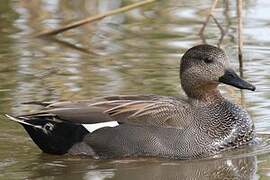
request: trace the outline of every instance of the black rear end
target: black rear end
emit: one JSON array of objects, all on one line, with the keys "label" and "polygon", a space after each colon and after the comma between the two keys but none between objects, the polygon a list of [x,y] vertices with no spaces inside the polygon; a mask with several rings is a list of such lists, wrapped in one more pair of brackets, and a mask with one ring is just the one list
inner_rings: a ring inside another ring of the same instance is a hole
[{"label": "black rear end", "polygon": [[[75,144],[82,141],[85,135],[89,133],[86,128],[79,124],[73,124],[66,122],[60,122],[50,121],[48,117],[35,117],[23,121],[30,124],[35,125],[33,126],[19,122],[25,129],[33,140],[39,147],[43,152],[52,154],[56,154],[61,155],[67,153],[70,148]],[[35,126],[39,126],[41,128],[33,127]],[[22,118],[17,118],[20,119]]]}]

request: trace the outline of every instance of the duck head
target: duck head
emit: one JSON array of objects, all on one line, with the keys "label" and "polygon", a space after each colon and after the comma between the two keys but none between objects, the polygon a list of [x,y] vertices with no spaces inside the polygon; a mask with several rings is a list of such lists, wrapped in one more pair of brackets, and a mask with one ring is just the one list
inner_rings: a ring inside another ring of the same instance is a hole
[{"label": "duck head", "polygon": [[241,89],[255,90],[255,86],[254,86],[240,78],[229,66],[228,58],[223,50],[214,46],[204,44],[193,47],[186,52],[183,56],[181,61],[180,68],[181,85],[187,95],[192,98],[201,98],[205,97],[218,93],[217,86],[221,83],[227,84],[235,87]]}]

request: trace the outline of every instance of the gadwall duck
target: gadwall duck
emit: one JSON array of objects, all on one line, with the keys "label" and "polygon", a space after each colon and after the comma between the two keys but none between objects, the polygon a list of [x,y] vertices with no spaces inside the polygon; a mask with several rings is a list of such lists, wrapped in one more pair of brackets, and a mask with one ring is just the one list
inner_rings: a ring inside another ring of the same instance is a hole
[{"label": "gadwall duck", "polygon": [[[253,142],[255,135],[253,122],[247,112],[239,106],[225,99],[217,88],[221,82],[241,89],[255,90],[254,86],[243,80],[229,67],[227,57],[222,49],[209,45],[199,45],[190,49],[182,56],[180,68],[181,85],[188,98],[171,97],[155,95],[133,95],[111,96],[81,101],[70,101],[50,103],[44,102],[31,102],[45,107],[38,113],[16,116],[6,115],[11,119],[20,123],[43,152],[54,154],[78,154],[87,155],[97,158],[109,158],[143,156],[161,157],[183,159],[201,158],[213,155],[230,148],[235,148]],[[114,127],[103,127],[95,130],[87,130],[85,124],[102,123],[106,126],[108,122],[114,122]]]}]

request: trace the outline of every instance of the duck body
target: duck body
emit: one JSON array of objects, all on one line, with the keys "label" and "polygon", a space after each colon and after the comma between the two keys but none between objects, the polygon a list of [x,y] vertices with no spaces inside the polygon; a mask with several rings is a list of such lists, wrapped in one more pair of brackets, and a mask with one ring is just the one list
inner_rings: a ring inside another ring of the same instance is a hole
[{"label": "duck body", "polygon": [[[193,119],[191,123],[186,127],[182,129],[170,128],[166,128],[125,124],[121,124],[116,127],[107,127],[99,129],[85,136],[82,142],[75,145],[69,151],[69,153],[76,154],[81,154],[80,150],[82,146],[91,148],[90,151],[85,151],[86,153],[90,152],[90,155],[103,158],[135,156],[151,156],[164,157],[178,159],[200,158],[215,154],[230,148],[235,148],[250,143],[255,138],[254,125],[247,113],[238,106],[224,99],[225,100],[216,104],[206,104],[196,105],[196,111],[191,107],[192,111],[187,108],[186,119]],[[188,112],[192,112],[192,114],[188,114]],[[210,114],[206,112],[213,112]]]},{"label": "duck body", "polygon": [[[207,45],[200,45],[192,48],[186,52],[182,59],[180,68],[181,84],[187,95],[186,99],[175,97],[170,97],[155,95],[139,95],[111,96],[82,101],[71,101],[51,103],[33,102],[45,107],[39,112],[15,117],[7,115],[9,118],[22,124],[35,143],[41,148],[43,152],[54,154],[79,154],[88,155],[97,158],[111,158],[144,156],[161,157],[179,159],[187,159],[207,157],[228,149],[239,147],[253,142],[255,136],[254,125],[249,115],[244,109],[222,97],[217,88],[218,84],[222,82],[243,89],[255,90],[255,87],[238,77],[228,66],[226,56],[222,50],[213,46]],[[116,121],[120,124],[115,127],[105,127],[89,132],[82,124],[92,124],[105,122]]]}]

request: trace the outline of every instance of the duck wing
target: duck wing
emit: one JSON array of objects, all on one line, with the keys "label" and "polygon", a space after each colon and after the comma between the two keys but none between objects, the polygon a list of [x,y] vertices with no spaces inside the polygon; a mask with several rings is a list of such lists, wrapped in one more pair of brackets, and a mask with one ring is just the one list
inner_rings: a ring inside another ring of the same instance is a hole
[{"label": "duck wing", "polygon": [[21,116],[22,118],[33,117],[40,117],[49,116],[52,120],[59,121],[67,121],[73,123],[86,124],[90,124],[103,122],[116,121],[120,123],[124,123],[142,125],[163,127],[176,128],[184,128],[191,122],[190,107],[186,101],[176,97],[172,97],[153,95],[130,95],[126,96],[110,96],[80,101],[67,101],[52,103],[31,102],[31,104],[37,104],[45,106],[43,110],[37,113]]}]

